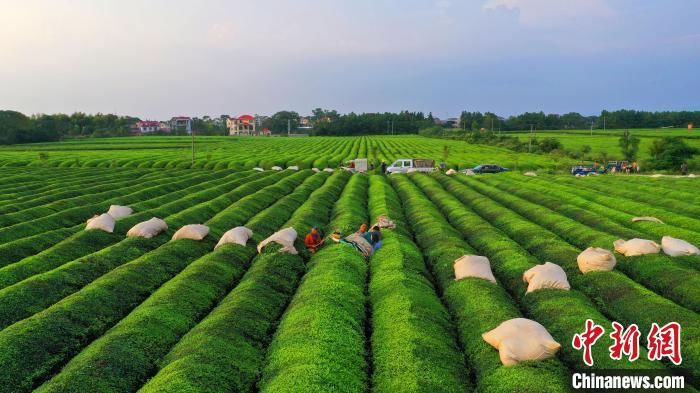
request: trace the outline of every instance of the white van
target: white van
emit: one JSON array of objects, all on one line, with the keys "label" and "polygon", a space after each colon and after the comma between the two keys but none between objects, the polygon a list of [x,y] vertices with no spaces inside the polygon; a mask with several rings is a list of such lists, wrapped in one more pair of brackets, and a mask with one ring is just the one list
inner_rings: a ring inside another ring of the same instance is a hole
[{"label": "white van", "polygon": [[390,165],[387,169],[387,173],[408,172],[420,171],[421,172],[431,172],[435,170],[434,160],[422,159],[417,159],[403,158],[397,160]]}]

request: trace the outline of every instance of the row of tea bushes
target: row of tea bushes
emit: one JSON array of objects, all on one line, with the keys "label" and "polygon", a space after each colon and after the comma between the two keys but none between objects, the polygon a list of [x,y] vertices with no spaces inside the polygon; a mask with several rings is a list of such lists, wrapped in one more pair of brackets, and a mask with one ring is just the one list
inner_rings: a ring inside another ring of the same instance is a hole
[{"label": "row of tea bushes", "polygon": [[453,267],[454,261],[466,254],[475,254],[474,250],[463,240],[461,235],[447,222],[441,213],[419,188],[406,176],[391,176],[392,183],[400,196],[418,243],[431,268],[443,297],[455,320],[468,365],[476,377],[476,390],[482,392],[563,392],[568,391],[569,383],[567,370],[556,357],[540,362],[525,362],[512,366],[504,366],[501,362],[498,352],[482,338],[482,334],[491,330],[508,320],[522,317],[513,300],[501,286],[480,278],[466,278],[455,281]]}]

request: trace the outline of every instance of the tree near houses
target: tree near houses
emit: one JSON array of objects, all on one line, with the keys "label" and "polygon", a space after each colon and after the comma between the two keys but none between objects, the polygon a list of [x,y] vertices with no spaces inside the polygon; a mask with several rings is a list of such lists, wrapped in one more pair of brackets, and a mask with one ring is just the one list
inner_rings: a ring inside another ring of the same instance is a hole
[{"label": "tree near houses", "polygon": [[619,140],[619,144],[621,148],[622,154],[625,159],[630,162],[636,159],[639,147],[640,139],[630,133],[627,128],[624,133]]}]

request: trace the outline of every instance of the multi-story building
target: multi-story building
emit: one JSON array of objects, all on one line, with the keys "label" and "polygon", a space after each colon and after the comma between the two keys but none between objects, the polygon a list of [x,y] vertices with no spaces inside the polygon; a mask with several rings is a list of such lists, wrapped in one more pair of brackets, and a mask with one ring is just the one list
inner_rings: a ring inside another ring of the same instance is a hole
[{"label": "multi-story building", "polygon": [[171,130],[176,132],[179,131],[185,131],[190,135],[192,131],[192,119],[189,117],[182,116],[173,117],[170,121],[170,126]]}]

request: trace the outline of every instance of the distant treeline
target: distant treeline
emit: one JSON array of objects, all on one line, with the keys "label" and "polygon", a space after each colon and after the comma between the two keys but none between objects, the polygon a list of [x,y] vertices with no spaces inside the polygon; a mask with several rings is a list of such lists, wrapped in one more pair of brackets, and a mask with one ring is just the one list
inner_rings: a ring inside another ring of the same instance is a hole
[{"label": "distant treeline", "polygon": [[[351,113],[344,115],[312,117],[313,127],[312,135],[320,135],[345,136],[375,134],[417,134],[420,130],[433,125],[434,121],[432,114],[425,115],[421,112],[415,112],[403,111],[399,113],[365,113],[361,114]],[[329,113],[337,113],[334,111],[326,111]]]},{"label": "distant treeline", "polygon": [[55,141],[69,137],[87,137],[124,136],[129,135],[130,125],[139,120],[133,117],[126,117],[109,114],[88,115],[83,113],[75,113],[71,115],[62,114],[46,115],[42,114],[29,117],[16,111],[0,111],[0,144],[10,144]]},{"label": "distant treeline", "polygon": [[[605,128],[614,129],[635,128],[685,127],[689,124],[700,125],[700,111],[648,112],[631,110],[603,111],[599,116],[585,116],[574,112],[561,115],[541,112],[530,112],[508,117],[502,117],[490,112],[462,112],[458,119],[435,119],[431,113],[403,111],[398,113],[357,113],[340,114],[336,111],[316,108],[307,119],[292,111],[280,111],[271,116],[258,116],[263,127],[271,129],[274,134],[286,134],[287,130],[321,136],[344,136],[378,134],[418,134],[434,135],[444,127],[458,128],[466,130],[492,129],[501,131],[526,130],[532,127],[538,130]],[[131,128],[139,119],[134,117],[103,114],[90,115],[82,113],[26,116],[18,111],[0,111],[0,144],[9,144],[54,141],[67,138],[90,137],[127,136]],[[227,135],[225,124],[206,118],[193,118],[193,129],[201,135]]]},{"label": "distant treeline", "polygon": [[674,111],[652,112],[629,110],[619,110],[615,111],[603,111],[597,116],[586,116],[573,112],[561,115],[557,114],[546,114],[542,112],[529,112],[504,118],[490,112],[483,113],[463,111],[459,119],[459,123],[453,125],[459,128],[469,130],[477,130],[481,129],[509,131],[516,130],[526,130],[532,127],[538,130],[585,129],[592,127],[597,129],[650,128],[675,127],[685,127],[689,124],[700,125],[700,111]]}]

